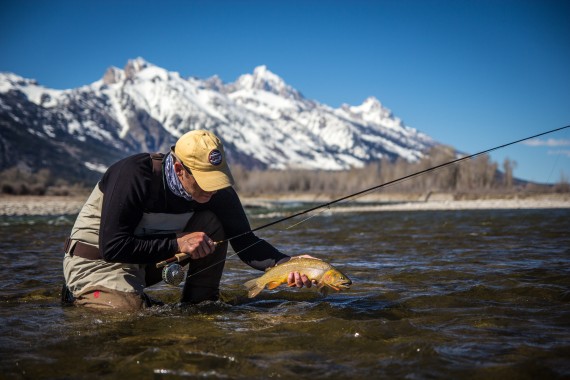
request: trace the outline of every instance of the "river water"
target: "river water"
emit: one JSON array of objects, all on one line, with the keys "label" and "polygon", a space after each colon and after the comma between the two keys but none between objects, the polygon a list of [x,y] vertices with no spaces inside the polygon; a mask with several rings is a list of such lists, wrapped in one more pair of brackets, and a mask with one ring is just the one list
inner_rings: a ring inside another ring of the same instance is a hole
[{"label": "river water", "polygon": [[[570,377],[570,210],[407,211],[321,214],[294,228],[286,229],[288,222],[259,231],[261,236],[289,254],[309,254],[327,260],[348,275],[354,283],[350,291],[321,297],[314,289],[287,289],[265,290],[255,299],[248,299],[242,283],[261,274],[232,257],[227,262],[222,284],[224,301],[187,306],[176,303],[181,290],[162,283],[148,292],[169,304],[132,314],[88,311],[60,305],[62,242],[73,224],[74,216],[44,217],[0,217],[0,358],[1,378],[57,379],[96,378],[100,379],[249,378],[365,379],[376,378],[413,379],[455,378],[472,379],[552,379]],[[281,215],[274,210],[249,210],[252,226],[259,226]]]}]

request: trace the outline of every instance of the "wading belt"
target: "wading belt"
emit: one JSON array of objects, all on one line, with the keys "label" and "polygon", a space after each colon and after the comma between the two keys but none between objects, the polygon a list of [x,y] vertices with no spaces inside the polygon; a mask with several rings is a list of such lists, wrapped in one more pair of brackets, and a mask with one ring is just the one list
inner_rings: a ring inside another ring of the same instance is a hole
[{"label": "wading belt", "polygon": [[97,260],[102,259],[102,257],[98,248],[98,247],[84,243],[79,241],[75,241],[75,244],[70,248],[72,244],[73,240],[67,238],[64,245],[64,251],[72,256],[76,256],[87,259],[92,260]]}]

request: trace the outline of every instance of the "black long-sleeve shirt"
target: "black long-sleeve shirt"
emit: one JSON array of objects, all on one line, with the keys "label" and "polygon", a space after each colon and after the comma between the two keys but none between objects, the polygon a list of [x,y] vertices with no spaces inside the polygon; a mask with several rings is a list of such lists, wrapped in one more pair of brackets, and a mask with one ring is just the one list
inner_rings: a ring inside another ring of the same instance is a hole
[{"label": "black long-sleeve shirt", "polygon": [[[194,201],[188,201],[173,194],[166,184],[163,172],[160,186],[153,186],[153,181],[158,181],[153,175],[152,160],[149,154],[142,153],[120,160],[109,168],[99,183],[99,189],[104,193],[101,215],[99,238],[99,247],[105,260],[115,262],[149,264],[164,260],[171,257],[178,252],[176,234],[135,236],[134,232],[145,211],[150,212],[176,214],[209,209],[220,219],[227,239],[243,234],[243,236],[230,240],[231,247],[239,254],[240,259],[255,269],[264,270],[287,256],[265,241],[260,239],[250,232],[250,225],[240,200],[233,188],[220,189],[205,205]],[[159,200],[148,210],[148,200],[153,197]],[[158,197],[152,193],[158,191]]]}]

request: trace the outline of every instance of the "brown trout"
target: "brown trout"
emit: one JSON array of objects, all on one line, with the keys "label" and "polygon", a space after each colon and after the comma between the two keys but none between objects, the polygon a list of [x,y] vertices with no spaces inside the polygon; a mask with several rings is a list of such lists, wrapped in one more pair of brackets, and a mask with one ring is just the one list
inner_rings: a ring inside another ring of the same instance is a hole
[{"label": "brown trout", "polygon": [[326,295],[330,289],[338,291],[349,288],[352,282],[348,277],[328,263],[319,259],[302,257],[300,258],[294,258],[284,263],[268,269],[261,277],[247,281],[244,285],[247,289],[249,298],[253,298],[257,295],[267,286],[268,289],[273,289],[283,284],[286,284],[289,273],[294,272],[298,272],[305,275],[312,281],[317,281],[316,285],[321,294]]}]

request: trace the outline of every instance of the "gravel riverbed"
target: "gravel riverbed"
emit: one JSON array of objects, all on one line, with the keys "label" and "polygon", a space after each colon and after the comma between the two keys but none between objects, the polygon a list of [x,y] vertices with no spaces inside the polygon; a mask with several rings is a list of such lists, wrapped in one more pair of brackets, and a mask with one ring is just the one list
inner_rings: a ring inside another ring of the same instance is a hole
[{"label": "gravel riverbed", "polygon": [[[330,212],[352,212],[385,211],[439,210],[486,209],[535,209],[570,208],[570,195],[553,195],[529,198],[511,199],[490,199],[468,200],[439,199],[424,201],[395,201],[384,204],[369,204],[361,202],[352,202],[342,207],[331,206]],[[87,197],[79,196],[68,197],[50,196],[0,196],[0,215],[5,216],[57,215],[71,215],[79,212]],[[313,199],[293,198],[289,199],[279,198],[266,199],[262,198],[246,198],[241,199],[245,206],[253,206],[266,205],[270,203],[292,200],[297,201],[316,201],[324,203],[331,201],[324,199],[319,200]]]}]

